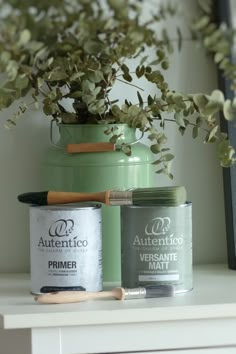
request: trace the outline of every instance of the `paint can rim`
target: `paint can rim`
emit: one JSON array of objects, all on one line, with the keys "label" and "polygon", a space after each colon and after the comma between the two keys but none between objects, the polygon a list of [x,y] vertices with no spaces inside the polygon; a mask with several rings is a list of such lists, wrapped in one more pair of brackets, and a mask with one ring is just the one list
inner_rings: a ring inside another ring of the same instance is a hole
[{"label": "paint can rim", "polygon": [[93,209],[99,209],[101,208],[101,204],[95,203],[79,202],[77,203],[60,204],[46,205],[30,205],[31,209],[32,208],[43,210],[49,210],[54,211],[58,210],[69,211],[74,210]]},{"label": "paint can rim", "polygon": [[169,209],[171,208],[175,209],[179,208],[183,208],[187,207],[192,206],[192,202],[190,201],[186,201],[186,203],[178,205],[160,205],[156,204],[140,205],[122,205],[121,208],[137,209],[146,208],[151,208],[149,209],[156,208],[161,208],[165,209],[165,208]]}]

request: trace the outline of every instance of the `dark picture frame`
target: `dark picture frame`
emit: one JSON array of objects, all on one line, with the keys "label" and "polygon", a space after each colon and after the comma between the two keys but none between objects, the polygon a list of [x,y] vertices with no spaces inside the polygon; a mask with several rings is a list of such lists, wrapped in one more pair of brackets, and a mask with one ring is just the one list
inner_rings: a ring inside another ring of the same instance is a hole
[{"label": "dark picture frame", "polygon": [[[232,168],[223,168],[224,195],[225,205],[226,235],[227,241],[227,246],[228,268],[236,270],[236,168],[235,164]],[[216,10],[217,18],[219,23],[225,23],[230,26],[232,26],[232,6],[230,0],[216,0]],[[220,122],[222,132],[226,132],[228,135],[232,145],[236,148],[236,127],[235,123],[231,122],[221,119]],[[229,80],[225,79],[219,71],[218,77],[219,83],[219,87],[224,93],[226,98],[233,99],[236,94],[230,89],[231,84]],[[236,59],[233,53],[233,49],[232,47],[231,57],[232,61],[236,64]]]}]

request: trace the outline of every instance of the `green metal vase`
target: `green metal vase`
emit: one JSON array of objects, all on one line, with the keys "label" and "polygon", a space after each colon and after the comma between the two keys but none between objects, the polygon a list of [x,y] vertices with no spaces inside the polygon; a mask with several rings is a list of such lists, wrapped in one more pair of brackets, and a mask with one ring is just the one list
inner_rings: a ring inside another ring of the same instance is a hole
[{"label": "green metal vase", "polygon": [[[141,187],[154,187],[154,178],[153,155],[147,146],[137,141],[135,128],[131,128],[124,124],[112,125],[116,129],[114,134],[122,134],[117,143],[118,145],[124,142],[132,144],[131,148],[132,150],[131,156],[127,156],[122,151],[98,152],[90,152],[70,154],[66,152],[66,144],[83,143],[108,142],[110,137],[103,132],[111,125],[78,125],[60,124],[59,127],[60,138],[56,145],[52,145],[47,152],[43,164],[43,187],[47,190],[55,190],[85,192],[95,192],[104,191],[110,189],[127,189]],[[103,252],[103,281],[108,282],[119,282],[121,278],[121,257],[120,234],[120,207],[111,207],[103,205],[102,210]]]}]

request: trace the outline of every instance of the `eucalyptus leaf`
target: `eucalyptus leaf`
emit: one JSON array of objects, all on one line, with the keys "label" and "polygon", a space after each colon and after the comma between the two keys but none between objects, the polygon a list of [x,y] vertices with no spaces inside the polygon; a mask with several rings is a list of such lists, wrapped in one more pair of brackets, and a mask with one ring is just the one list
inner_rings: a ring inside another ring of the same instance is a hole
[{"label": "eucalyptus leaf", "polygon": [[231,121],[236,119],[236,102],[235,98],[233,102],[232,103],[229,99],[225,101],[223,109],[224,115],[227,120]]},{"label": "eucalyptus leaf", "polygon": [[197,107],[201,110],[206,106],[209,101],[207,98],[207,96],[203,94],[197,94],[193,95],[193,100]]},{"label": "eucalyptus leaf", "polygon": [[141,94],[140,95],[139,91],[137,91],[137,94],[139,102],[139,106],[142,108],[143,108],[143,104],[144,104]]},{"label": "eucalyptus leaf", "polygon": [[71,98],[81,98],[83,96],[83,92],[81,91],[74,91],[76,92],[72,92],[69,94],[67,95]]},{"label": "eucalyptus leaf", "polygon": [[145,68],[142,64],[142,66],[137,66],[136,71],[136,76],[139,78],[143,76],[145,72]]},{"label": "eucalyptus leaf", "polygon": [[127,156],[131,156],[132,152],[131,146],[127,144],[122,144],[121,147],[121,151],[125,153]]},{"label": "eucalyptus leaf", "polygon": [[169,153],[168,154],[162,155],[160,159],[163,163],[164,160],[166,162],[170,161],[174,159],[174,155]]},{"label": "eucalyptus leaf", "polygon": [[192,132],[192,138],[195,139],[198,137],[199,131],[199,127],[198,126],[194,126]]},{"label": "eucalyptus leaf", "polygon": [[219,142],[217,150],[218,156],[220,160],[222,168],[223,167],[228,167],[232,166],[233,163],[235,163],[235,150],[230,144],[227,138],[224,138]]},{"label": "eucalyptus leaf", "polygon": [[143,57],[140,61],[140,66],[141,66],[145,63],[148,58],[147,54],[146,56]]},{"label": "eucalyptus leaf", "polygon": [[206,28],[210,21],[210,18],[207,16],[203,16],[203,17],[199,19],[199,20],[194,23],[193,28],[195,30],[201,30],[205,28]]},{"label": "eucalyptus leaf", "polygon": [[53,115],[57,113],[58,111],[58,106],[54,103],[47,101],[46,102],[44,99],[43,110],[46,115]]},{"label": "eucalyptus leaf", "polygon": [[120,107],[117,105],[112,105],[111,110],[113,115],[119,117],[121,112]]},{"label": "eucalyptus leaf", "polygon": [[9,81],[14,81],[16,78],[18,73],[19,65],[15,60],[10,60],[7,65],[6,70],[7,76],[8,74]]},{"label": "eucalyptus leaf", "polygon": [[114,134],[109,140],[110,143],[115,144],[117,141],[119,137],[119,135],[118,134]]},{"label": "eucalyptus leaf", "polygon": [[28,86],[29,82],[29,78],[25,75],[21,75],[17,76],[15,83],[15,87],[21,90],[25,89]]},{"label": "eucalyptus leaf", "polygon": [[11,53],[6,51],[3,51],[0,55],[0,62],[5,65],[6,64],[8,63],[11,58]]},{"label": "eucalyptus leaf", "polygon": [[84,45],[84,49],[86,53],[87,52],[89,54],[96,54],[100,53],[103,49],[103,44],[98,41],[92,40],[87,41]]},{"label": "eucalyptus leaf", "polygon": [[219,52],[217,52],[214,57],[214,59],[216,63],[220,63],[224,58],[224,54]]},{"label": "eucalyptus leaf", "polygon": [[127,72],[125,72],[123,76],[124,80],[129,81],[127,82],[131,82],[133,79],[131,75]]},{"label": "eucalyptus leaf", "polygon": [[[159,154],[161,152],[161,148],[160,144],[155,144],[151,145],[151,151],[155,154]],[[155,165],[159,163],[159,161],[158,163],[156,160]]]},{"label": "eucalyptus leaf", "polygon": [[87,93],[91,93],[92,95],[94,88],[95,90],[95,83],[88,80],[83,80],[82,83],[82,90]]},{"label": "eucalyptus leaf", "polygon": [[24,29],[20,34],[18,45],[22,46],[29,42],[31,38],[31,33],[28,29]]},{"label": "eucalyptus leaf", "polygon": [[211,95],[200,95],[202,94],[193,95],[193,99],[198,108],[200,113],[203,115],[210,116],[222,109],[224,102],[224,97],[223,93],[219,90],[214,90]]},{"label": "eucalyptus leaf", "polygon": [[[95,103],[95,98],[93,94],[83,94],[82,97],[83,102],[87,103],[86,104],[90,106],[90,109],[89,109],[91,113],[91,109],[92,106],[93,108],[94,111],[94,107],[97,105],[96,101]],[[91,107],[91,104],[93,101],[93,107],[92,105]]]},{"label": "eucalyptus leaf", "polygon": [[207,141],[208,142],[215,142],[217,138],[216,134],[217,134],[219,128],[220,127],[216,126],[210,131]]},{"label": "eucalyptus leaf", "polygon": [[167,61],[163,61],[161,64],[162,69],[167,70],[169,67],[169,62]]},{"label": "eucalyptus leaf", "polygon": [[223,92],[219,90],[214,90],[211,94],[210,96],[211,100],[212,100],[216,102],[220,105],[223,105],[225,100]]},{"label": "eucalyptus leaf", "polygon": [[212,6],[213,6],[212,0],[198,0],[198,2],[201,8],[205,13],[210,14],[212,10]]},{"label": "eucalyptus leaf", "polygon": [[51,81],[59,81],[66,80],[68,78],[67,74],[63,71],[50,71],[52,72],[45,73],[44,77],[43,77],[45,80],[50,82]]},{"label": "eucalyptus leaf", "polygon": [[71,82],[72,81],[76,81],[81,78],[81,77],[85,75],[85,73],[83,72],[75,72],[77,73],[73,73],[70,77]]},{"label": "eucalyptus leaf", "polygon": [[[155,172],[158,174],[163,174],[164,172],[164,168],[160,169]],[[158,163],[152,163],[155,165],[159,163],[158,159],[156,162]]]},{"label": "eucalyptus leaf", "polygon": [[103,79],[104,81],[104,77],[102,72],[98,70],[97,70],[93,72],[91,72],[88,74],[88,78],[91,82],[96,83],[98,83],[102,81]]},{"label": "eucalyptus leaf", "polygon": [[185,122],[181,113],[175,113],[174,117],[176,122],[180,127],[185,128]]},{"label": "eucalyptus leaf", "polygon": [[115,15],[119,18],[127,18],[128,14],[128,9],[126,0],[108,0],[108,3],[111,8],[115,13]]}]

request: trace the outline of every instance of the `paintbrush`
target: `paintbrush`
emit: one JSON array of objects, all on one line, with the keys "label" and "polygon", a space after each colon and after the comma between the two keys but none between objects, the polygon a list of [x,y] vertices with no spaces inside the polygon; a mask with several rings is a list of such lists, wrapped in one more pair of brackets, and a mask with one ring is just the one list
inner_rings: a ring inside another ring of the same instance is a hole
[{"label": "paintbrush", "polygon": [[141,188],[134,189],[123,191],[110,190],[102,192],[94,193],[64,192],[58,191],[54,191],[32,192],[19,195],[18,200],[23,203],[38,205],[44,205],[61,204],[82,202],[87,201],[99,202],[110,206],[125,205],[152,205],[175,206],[180,205],[186,202],[186,189],[182,186],[172,186],[170,187],[163,187]]},{"label": "paintbrush", "polygon": [[142,287],[130,289],[119,287],[115,288],[110,291],[93,292],[81,291],[63,291],[44,294],[36,296],[35,299],[38,303],[53,304],[72,303],[85,301],[98,299],[113,298],[120,300],[138,299],[151,298],[155,298],[173,296],[174,292],[174,286],[170,285],[154,285],[150,286]]}]

